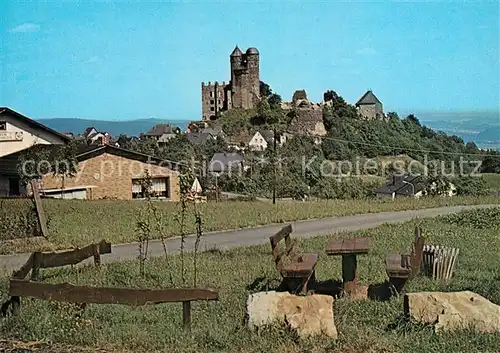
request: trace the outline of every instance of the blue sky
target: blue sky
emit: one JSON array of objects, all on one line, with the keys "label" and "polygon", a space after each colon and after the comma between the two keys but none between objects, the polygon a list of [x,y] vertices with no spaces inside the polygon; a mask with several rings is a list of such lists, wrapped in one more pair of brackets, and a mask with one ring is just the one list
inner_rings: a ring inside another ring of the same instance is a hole
[{"label": "blue sky", "polygon": [[201,81],[229,80],[229,54],[237,43],[243,49],[254,45],[261,52],[261,78],[288,101],[295,89],[305,89],[311,100],[320,101],[325,90],[333,89],[353,104],[367,89],[372,89],[384,104],[385,111],[436,110],[499,110],[500,90],[499,6],[498,2],[267,2],[186,2],[182,3],[117,1],[113,2],[19,2],[0,0],[1,70],[0,106],[8,106],[33,118],[64,118],[75,117],[114,120],[142,118],[199,119],[201,115]]}]

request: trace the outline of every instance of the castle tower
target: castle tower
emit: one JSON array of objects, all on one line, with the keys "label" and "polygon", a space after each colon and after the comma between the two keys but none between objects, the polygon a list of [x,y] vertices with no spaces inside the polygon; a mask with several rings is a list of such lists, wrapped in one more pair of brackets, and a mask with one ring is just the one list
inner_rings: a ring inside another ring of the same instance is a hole
[{"label": "castle tower", "polygon": [[256,107],[260,97],[260,74],[259,53],[257,49],[253,47],[248,48],[244,54],[236,45],[230,56],[230,74],[231,79],[229,83],[223,81],[222,84],[209,82],[201,84],[202,116],[203,121],[217,120],[222,112],[235,108],[250,109]]},{"label": "castle tower", "polygon": [[260,62],[259,52],[256,47],[252,47],[247,49],[246,54],[247,68],[248,72],[247,87],[247,104],[248,108],[252,108],[256,106],[260,98],[260,87],[259,60]]},{"label": "castle tower", "polygon": [[260,97],[259,61],[259,53],[257,49],[252,47],[247,49],[244,55],[237,45],[230,56],[231,70],[231,82],[232,108],[240,108],[249,109],[255,107]]}]

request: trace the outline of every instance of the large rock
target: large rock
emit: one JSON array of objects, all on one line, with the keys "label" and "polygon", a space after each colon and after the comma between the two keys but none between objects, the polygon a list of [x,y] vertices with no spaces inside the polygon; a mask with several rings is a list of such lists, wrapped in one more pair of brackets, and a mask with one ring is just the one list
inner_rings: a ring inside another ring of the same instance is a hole
[{"label": "large rock", "polygon": [[250,295],[247,301],[247,310],[248,326],[252,329],[258,328],[267,325],[279,324],[288,326],[296,331],[300,337],[323,335],[336,339],[337,333],[333,317],[333,297],[325,295],[296,296],[286,292],[279,292],[271,291],[257,293]]},{"label": "large rock", "polygon": [[435,324],[436,333],[441,330],[448,331],[464,328],[474,328],[478,331],[487,333],[500,332],[500,306],[493,303],[478,294],[468,291],[461,292],[451,292],[447,293],[439,292],[429,292],[409,293],[405,295],[405,311],[412,319],[425,324]]}]

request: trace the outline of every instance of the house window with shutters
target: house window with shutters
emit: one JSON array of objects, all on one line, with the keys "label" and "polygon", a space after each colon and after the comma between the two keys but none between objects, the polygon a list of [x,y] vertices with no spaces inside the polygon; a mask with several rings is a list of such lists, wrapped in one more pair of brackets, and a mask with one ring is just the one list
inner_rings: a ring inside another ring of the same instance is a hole
[{"label": "house window with shutters", "polygon": [[[167,177],[163,177],[161,178],[150,178],[150,184],[149,193],[151,197],[155,198],[159,198],[166,199],[170,198],[170,179]],[[148,190],[147,189],[147,184],[144,179],[132,179],[132,198],[137,199],[146,198]]]}]

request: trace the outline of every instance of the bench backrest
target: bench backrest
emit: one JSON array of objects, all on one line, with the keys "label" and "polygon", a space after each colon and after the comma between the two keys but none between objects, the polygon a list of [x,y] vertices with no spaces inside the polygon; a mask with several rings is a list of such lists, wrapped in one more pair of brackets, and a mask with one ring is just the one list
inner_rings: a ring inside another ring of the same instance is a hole
[{"label": "bench backrest", "polygon": [[[294,256],[294,243],[290,236],[292,232],[292,225],[287,225],[281,229],[278,233],[270,237],[270,241],[272,249],[273,255],[278,271],[281,272],[283,265],[283,261],[286,259]],[[285,246],[280,246],[280,242],[284,240]]]},{"label": "bench backrest", "polygon": [[415,240],[413,244],[412,243],[412,248],[410,262],[411,269],[412,269],[410,274],[409,279],[411,279],[417,275],[420,271],[422,261],[425,238],[422,236],[420,227],[415,227]]}]

